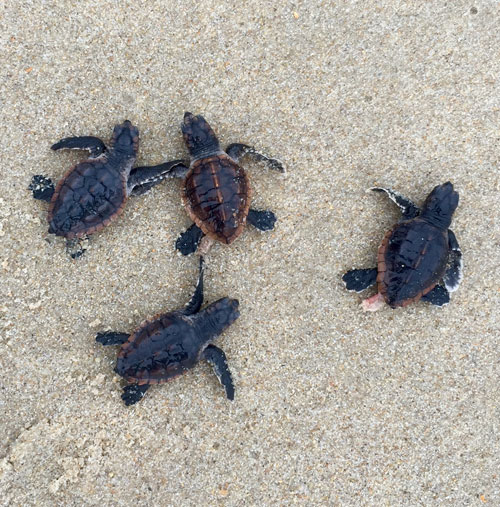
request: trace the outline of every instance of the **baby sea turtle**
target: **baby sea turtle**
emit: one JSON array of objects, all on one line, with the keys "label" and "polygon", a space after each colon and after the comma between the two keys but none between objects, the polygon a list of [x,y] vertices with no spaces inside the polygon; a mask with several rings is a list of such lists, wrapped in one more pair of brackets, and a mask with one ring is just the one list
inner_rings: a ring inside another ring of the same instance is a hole
[{"label": "baby sea turtle", "polygon": [[122,398],[127,406],[139,402],[151,384],[165,383],[180,375],[195,366],[197,362],[203,359],[211,363],[219,380],[224,387],[228,400],[234,400],[234,386],[224,352],[211,342],[239,317],[239,303],[236,299],[222,298],[200,311],[203,301],[203,258],[201,258],[198,282],[193,296],[183,309],[163,314],[145,322],[132,334],[112,332],[99,333],[95,339],[103,345],[121,345],[115,370],[118,374],[126,379],[130,384],[123,389]]},{"label": "baby sea turtle", "polygon": [[84,252],[80,240],[106,226],[121,214],[129,195],[140,195],[170,175],[172,168],[183,161],[174,161],[156,166],[132,168],[137,156],[139,137],[138,129],[127,120],[123,124],[115,126],[109,148],[99,138],[90,136],[64,138],[52,146],[51,150],[70,149],[90,150],[90,158],[74,166],[64,175],[55,188],[51,180],[41,175],[34,176],[29,187],[35,199],[50,202],[48,214],[49,232],[67,239],[68,251],[74,259]]},{"label": "baby sea turtle", "polygon": [[243,144],[231,144],[223,151],[214,132],[203,117],[186,112],[181,127],[185,142],[190,153],[191,159],[189,168],[178,164],[172,169],[172,175],[184,179],[182,194],[184,205],[194,224],[177,239],[176,248],[184,255],[188,255],[196,251],[203,237],[203,244],[200,249],[200,253],[206,253],[214,240],[227,244],[232,243],[242,232],[247,221],[260,230],[265,231],[273,229],[276,219],[275,215],[270,211],[258,211],[250,208],[251,190],[248,178],[243,168],[238,163],[243,156],[249,155],[257,160],[266,162],[269,167],[280,172],[285,172],[281,162],[256,151],[253,147]]},{"label": "baby sea turtle", "polygon": [[[348,272],[343,276],[347,289],[359,292],[377,283],[378,293],[362,302],[364,311],[376,311],[386,302],[393,308],[404,306],[421,299],[441,307],[449,302],[449,293],[457,290],[462,278],[462,254],[455,235],[449,228],[452,216],[458,204],[459,198],[451,183],[447,182],[434,188],[420,209],[407,198],[388,188],[375,187],[370,190],[383,192],[401,208],[403,219],[386,234],[378,250],[378,267],[370,269],[355,269]],[[444,280],[444,286],[437,283]]]}]

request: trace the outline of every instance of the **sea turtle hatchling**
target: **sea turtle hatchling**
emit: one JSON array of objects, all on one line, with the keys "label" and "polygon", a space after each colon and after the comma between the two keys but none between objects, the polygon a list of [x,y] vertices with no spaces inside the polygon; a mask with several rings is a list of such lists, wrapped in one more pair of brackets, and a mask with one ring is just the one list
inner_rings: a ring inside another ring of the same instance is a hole
[{"label": "sea turtle hatchling", "polygon": [[[386,234],[378,250],[378,268],[351,270],[342,277],[347,289],[359,292],[377,283],[378,293],[362,302],[362,306],[365,311],[376,311],[386,302],[393,308],[404,306],[422,299],[437,306],[448,304],[450,298],[449,293],[457,290],[462,278],[462,253],[454,233],[449,228],[454,211],[458,205],[459,197],[452,184],[448,182],[434,188],[420,209],[407,198],[388,188],[375,187],[370,190],[383,192],[401,208],[403,219]],[[438,284],[443,279],[444,286]]]},{"label": "sea turtle hatchling", "polygon": [[151,384],[165,383],[184,373],[203,359],[211,363],[219,380],[224,387],[228,400],[234,400],[234,386],[224,352],[211,342],[239,317],[239,301],[225,297],[200,310],[203,302],[203,258],[200,258],[200,270],[197,286],[191,299],[183,309],[159,315],[143,323],[133,334],[112,332],[99,333],[95,340],[104,345],[121,345],[115,371],[130,383],[123,390],[122,398],[126,405],[131,405],[140,401]]},{"label": "sea turtle hatchling", "polygon": [[178,160],[156,166],[132,168],[137,156],[139,137],[138,129],[127,120],[122,125],[115,125],[111,141],[108,148],[100,138],[89,136],[64,138],[52,146],[51,150],[70,149],[90,150],[90,158],[75,165],[63,176],[55,188],[51,180],[43,175],[35,175],[29,187],[35,199],[50,202],[48,214],[49,232],[67,239],[67,250],[73,258],[79,257],[84,252],[80,240],[101,229],[118,217],[123,210],[129,195],[139,195],[145,192],[171,174],[172,168],[183,162]]},{"label": "sea turtle hatchling", "polygon": [[175,248],[185,255],[192,254],[197,250],[201,240],[200,253],[205,254],[215,240],[228,244],[232,243],[242,232],[247,221],[262,232],[273,229],[276,219],[275,215],[270,211],[260,211],[250,208],[251,194],[251,187],[245,171],[238,163],[243,156],[248,155],[260,161],[264,161],[269,167],[283,173],[284,169],[281,162],[256,151],[253,147],[243,144],[231,144],[223,151],[213,130],[201,115],[196,116],[186,111],[181,127],[191,160],[189,168],[178,164],[172,168],[172,175],[184,179],[182,194],[183,203],[194,224],[177,239]]}]

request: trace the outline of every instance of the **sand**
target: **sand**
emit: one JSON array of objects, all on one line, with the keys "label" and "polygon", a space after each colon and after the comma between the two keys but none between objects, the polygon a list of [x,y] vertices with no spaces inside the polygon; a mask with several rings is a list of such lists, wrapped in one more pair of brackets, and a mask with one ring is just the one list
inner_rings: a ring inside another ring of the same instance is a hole
[{"label": "sand", "polygon": [[[499,291],[500,35],[498,2],[349,2],[252,0],[237,4],[222,1],[62,2],[8,2],[1,7],[1,217],[0,459],[0,504],[12,506],[317,505],[499,505]],[[33,200],[27,187],[33,174],[42,173],[57,179],[83,155],[79,152],[51,153],[49,146],[66,135],[96,135],[108,140],[114,125],[128,118],[141,129],[140,165],[187,156],[178,125],[185,110],[205,115],[224,143],[247,142],[282,160],[289,171],[285,177],[249,160],[245,164],[254,188],[254,207],[273,210],[279,218],[274,232],[261,233],[249,227],[232,246],[215,245],[207,259],[206,303],[227,295],[240,300],[241,317],[216,342],[226,353],[236,384],[236,399],[230,403],[206,362],[167,385],[153,387],[142,402],[129,409],[120,402],[122,380],[113,372],[116,351],[94,342],[97,331],[132,331],[146,318],[184,305],[196,281],[197,259],[175,254],[174,240],[190,223],[180,201],[180,181],[169,180],[143,196],[130,200],[121,219],[93,237],[83,258],[73,261],[66,254],[63,241],[47,234],[47,204]],[[381,236],[398,218],[398,209],[383,196],[364,191],[374,185],[389,185],[420,203],[435,185],[451,179],[461,197],[452,225],[464,252],[465,278],[449,306],[439,309],[423,303],[395,311],[387,307],[374,314],[364,314],[359,306],[362,296],[345,291],[340,277],[348,268],[373,266]]]}]

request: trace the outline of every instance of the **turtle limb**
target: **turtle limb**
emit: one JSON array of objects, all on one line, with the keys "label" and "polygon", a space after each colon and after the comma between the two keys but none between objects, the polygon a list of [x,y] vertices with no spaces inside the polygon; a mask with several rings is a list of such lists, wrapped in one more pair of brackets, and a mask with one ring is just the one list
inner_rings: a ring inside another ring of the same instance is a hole
[{"label": "turtle limb", "polygon": [[203,257],[200,257],[199,271],[199,275],[197,285],[194,293],[192,297],[185,307],[182,312],[186,315],[191,315],[197,313],[200,309],[203,303],[203,283],[204,265],[204,261]]},{"label": "turtle limb", "polygon": [[102,332],[97,334],[96,341],[100,343],[104,346],[116,345],[120,345],[126,342],[131,335],[126,333],[112,332]]},{"label": "turtle limb", "polygon": [[137,384],[131,384],[123,387],[123,393],[121,397],[127,407],[140,401],[144,396],[150,385],[148,384],[141,385]]},{"label": "turtle limb", "polygon": [[436,306],[442,306],[448,304],[450,300],[449,292],[448,292],[447,288],[441,285],[436,285],[433,289],[421,298],[422,300],[430,303]]},{"label": "turtle limb", "polygon": [[82,256],[86,250],[84,247],[84,243],[88,242],[88,237],[83,237],[81,238],[74,238],[66,240],[66,250],[68,254],[72,259],[76,259]]},{"label": "turtle limb", "polygon": [[462,253],[455,235],[449,228],[448,232],[449,254],[447,266],[443,280],[446,288],[450,292],[454,292],[459,286],[463,277],[462,269],[463,271],[463,266]]},{"label": "turtle limb", "polygon": [[175,247],[182,255],[186,256],[196,252],[197,249],[201,240],[204,235],[201,229],[195,224],[194,224],[180,235],[176,242]]},{"label": "turtle limb", "polygon": [[202,357],[213,366],[214,371],[225,390],[227,398],[230,400],[234,400],[234,387],[231,374],[227,364],[225,353],[219,348],[213,345],[208,345],[202,353]]},{"label": "turtle limb", "polygon": [[33,197],[38,200],[42,200],[48,202],[50,202],[55,189],[54,184],[52,180],[42,175],[34,175],[28,189],[32,191]]},{"label": "turtle limb", "polygon": [[188,172],[189,168],[185,166],[182,160],[176,160],[153,166],[146,166],[133,168],[127,182],[129,194],[134,195],[140,195],[146,192],[166,178],[184,178]]},{"label": "turtle limb", "polygon": [[270,210],[261,211],[250,209],[247,217],[247,221],[256,228],[262,231],[272,230],[276,221],[276,217],[273,212],[269,211]]},{"label": "turtle limb", "polygon": [[399,193],[388,188],[378,187],[373,187],[368,190],[379,192],[385,192],[390,199],[399,207],[402,213],[404,221],[406,220],[414,218],[420,214],[420,209],[409,199]]},{"label": "turtle limb", "polygon": [[375,284],[376,283],[377,273],[378,273],[377,268],[372,268],[368,269],[354,269],[349,271],[343,275],[342,279],[346,286],[347,290],[352,291],[360,292]]},{"label": "turtle limb", "polygon": [[90,151],[91,158],[96,158],[103,154],[107,150],[106,146],[102,140],[93,136],[83,136],[79,137],[70,137],[61,139],[60,141],[51,146],[51,149],[55,151],[62,149],[71,149],[86,150]]},{"label": "turtle limb", "polygon": [[235,143],[230,145],[226,148],[226,152],[235,162],[239,162],[240,159],[246,155],[249,155],[253,158],[258,161],[264,161],[271,169],[276,170],[282,173],[286,172],[283,165],[279,160],[271,158],[266,155],[259,152],[252,147],[244,144],[239,143]]}]

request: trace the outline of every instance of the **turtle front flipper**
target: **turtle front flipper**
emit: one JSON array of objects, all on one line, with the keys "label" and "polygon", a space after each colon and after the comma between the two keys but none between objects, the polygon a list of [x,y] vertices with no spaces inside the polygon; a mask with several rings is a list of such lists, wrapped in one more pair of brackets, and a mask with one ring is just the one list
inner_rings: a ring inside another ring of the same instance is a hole
[{"label": "turtle front flipper", "polygon": [[52,180],[42,175],[34,175],[28,189],[32,191],[33,197],[38,200],[42,200],[48,202],[50,202],[55,190],[55,186]]},{"label": "turtle front flipper", "polygon": [[254,148],[250,146],[243,144],[239,143],[235,143],[230,145],[226,148],[226,152],[234,161],[238,163],[240,159],[247,155],[251,156],[253,158],[258,161],[264,161],[271,169],[276,170],[282,173],[285,173],[285,168],[280,160],[271,158],[264,154],[259,152]]},{"label": "turtle front flipper", "polygon": [[347,290],[352,291],[360,292],[375,284],[377,277],[377,268],[373,268],[369,269],[357,269],[351,270],[344,274],[342,278],[346,286]]},{"label": "turtle front flipper", "polygon": [[433,289],[421,298],[422,300],[430,303],[436,306],[442,306],[448,304],[450,300],[449,292],[446,288],[440,285],[436,285]]},{"label": "turtle front flipper", "polygon": [[131,384],[123,387],[123,393],[121,397],[127,407],[140,401],[144,396],[147,390],[149,389],[150,385],[148,384],[138,385],[140,384]]},{"label": "turtle front flipper", "polygon": [[199,275],[198,280],[195,291],[192,297],[185,307],[182,312],[186,315],[191,315],[197,313],[200,309],[203,303],[203,289],[204,291],[203,283],[204,265],[204,261],[203,257],[200,257],[199,271]]},{"label": "turtle front flipper", "polygon": [[127,341],[131,334],[115,332],[101,332],[96,335],[96,341],[100,343],[104,346],[117,345],[121,345]]},{"label": "turtle front flipper", "polygon": [[194,224],[185,231],[185,232],[181,234],[177,240],[176,239],[175,249],[179,251],[182,255],[186,256],[194,253],[198,248],[200,242],[204,234],[200,228],[195,224]]},{"label": "turtle front flipper", "polygon": [[229,368],[228,367],[227,360],[224,352],[219,348],[213,345],[208,345],[203,352],[202,357],[204,359],[212,365],[215,373],[225,390],[227,398],[230,400],[234,400],[234,386]]},{"label": "turtle front flipper", "polygon": [[454,292],[459,286],[463,277],[463,266],[462,253],[455,235],[452,230],[448,229],[448,233],[449,255],[445,274],[443,278],[446,289],[450,292]]},{"label": "turtle front flipper", "polygon": [[247,222],[254,226],[256,228],[262,231],[272,230],[276,221],[276,215],[271,211],[267,210],[261,211],[250,209],[247,218]]},{"label": "turtle front flipper", "polygon": [[183,160],[176,160],[153,166],[145,166],[132,169],[127,183],[129,195],[140,195],[148,191],[154,186],[158,184],[166,178],[184,178],[188,172],[189,168],[185,165]]},{"label": "turtle front flipper", "polygon": [[399,193],[388,188],[378,187],[373,187],[368,190],[379,192],[385,192],[390,199],[399,207],[402,213],[404,221],[406,220],[414,218],[420,214],[420,209],[409,199]]},{"label": "turtle front flipper", "polygon": [[60,141],[51,146],[51,149],[55,151],[62,149],[73,149],[86,150],[90,151],[91,158],[96,158],[103,154],[107,149],[105,143],[99,138],[92,136],[82,136],[78,137],[70,137],[61,139]]}]

